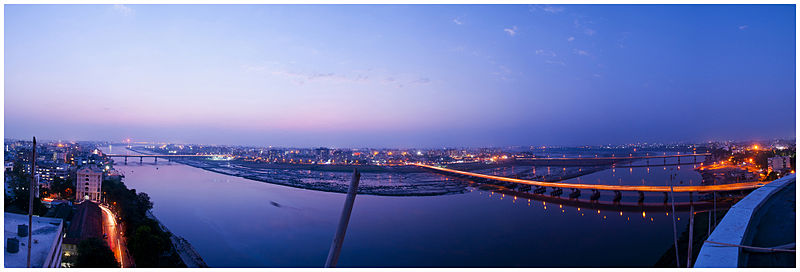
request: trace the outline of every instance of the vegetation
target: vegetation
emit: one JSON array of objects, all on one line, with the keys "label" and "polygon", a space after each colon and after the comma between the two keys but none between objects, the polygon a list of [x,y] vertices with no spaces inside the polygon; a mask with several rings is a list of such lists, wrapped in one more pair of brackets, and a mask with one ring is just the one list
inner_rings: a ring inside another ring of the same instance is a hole
[{"label": "vegetation", "polygon": [[[12,191],[10,195],[6,192],[4,194],[5,211],[15,213],[28,213],[30,190],[29,192],[31,176],[23,173],[21,167],[15,167],[13,171],[6,171],[5,174],[7,176],[9,185]],[[47,207],[43,204],[39,198],[34,198],[33,205],[33,213],[36,215],[43,216],[47,211]]]},{"label": "vegetation", "polygon": [[170,238],[171,234],[162,230],[159,226],[158,222],[148,217],[147,213],[154,205],[146,193],[137,193],[135,189],[128,189],[124,183],[118,178],[112,178],[104,181],[102,185],[102,191],[108,204],[121,219],[128,247],[137,267],[186,267],[172,247]]},{"label": "vegetation", "polygon": [[754,163],[758,168],[763,169],[767,169],[768,165],[768,158],[776,156],[772,151],[758,151],[752,150],[744,152],[734,154],[730,157],[732,157],[731,162],[735,164],[739,164],[745,162]]},{"label": "vegetation", "polygon": [[161,253],[170,250],[170,242],[168,234],[163,233],[157,226],[154,228],[150,226],[158,223],[151,219],[148,219],[145,225],[142,225],[137,228],[131,238],[129,238],[129,247],[132,252],[136,252],[135,257],[140,267],[158,267],[160,263],[160,257]]},{"label": "vegetation", "polygon": [[770,171],[768,175],[765,177],[765,181],[773,181],[779,178],[776,172],[772,171]]},{"label": "vegetation", "polygon": [[76,261],[74,267],[85,268],[100,268],[119,267],[119,266],[111,250],[106,242],[98,238],[90,238],[82,241],[78,244]]},{"label": "vegetation", "polygon": [[76,190],[75,186],[76,182],[74,176],[67,179],[62,179],[56,176],[47,193],[54,194],[58,199],[74,200]]}]

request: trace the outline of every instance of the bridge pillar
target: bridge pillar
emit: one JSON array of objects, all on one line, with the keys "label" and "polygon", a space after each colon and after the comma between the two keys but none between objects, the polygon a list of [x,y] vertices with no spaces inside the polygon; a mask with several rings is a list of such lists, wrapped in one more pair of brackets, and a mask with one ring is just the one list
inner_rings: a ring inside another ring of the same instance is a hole
[{"label": "bridge pillar", "polygon": [[600,198],[600,191],[596,189],[592,189],[593,193],[591,197],[590,198],[591,200],[596,201]]},{"label": "bridge pillar", "polygon": [[157,164],[157,157],[154,157],[154,163]]},{"label": "bridge pillar", "polygon": [[569,197],[572,198],[576,198],[580,197],[580,193],[581,194],[579,189],[574,189],[573,187],[572,192],[573,193],[570,193]]},{"label": "bridge pillar", "polygon": [[[688,241],[693,241],[693,232],[694,214],[694,210],[693,203],[691,199],[691,197],[692,193],[690,191],[690,210],[689,215],[690,219],[689,220],[689,236]],[[691,242],[687,250],[688,251],[687,258],[687,267],[691,268],[692,266],[692,248]]]},{"label": "bridge pillar", "polygon": [[639,193],[639,197],[638,201],[640,204],[643,203],[644,199],[644,193],[641,191],[637,192]]},{"label": "bridge pillar", "polygon": [[128,157],[126,156],[125,155],[124,160],[125,165],[127,165],[127,163]]},{"label": "bridge pillar", "polygon": [[143,162],[143,157],[140,157],[140,164],[144,163]]},{"label": "bridge pillar", "polygon": [[678,157],[678,164],[680,164],[680,157]]}]

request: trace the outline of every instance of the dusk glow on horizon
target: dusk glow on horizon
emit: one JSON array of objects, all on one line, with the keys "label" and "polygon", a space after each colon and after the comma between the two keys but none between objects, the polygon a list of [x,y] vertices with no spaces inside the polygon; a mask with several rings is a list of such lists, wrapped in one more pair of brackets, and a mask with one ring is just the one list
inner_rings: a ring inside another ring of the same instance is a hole
[{"label": "dusk glow on horizon", "polygon": [[757,138],[795,138],[795,115],[795,6],[783,5],[323,5],[5,5],[5,137],[25,139],[104,140],[165,141],[187,143],[316,147],[407,147],[606,144],[611,143],[693,141]]}]

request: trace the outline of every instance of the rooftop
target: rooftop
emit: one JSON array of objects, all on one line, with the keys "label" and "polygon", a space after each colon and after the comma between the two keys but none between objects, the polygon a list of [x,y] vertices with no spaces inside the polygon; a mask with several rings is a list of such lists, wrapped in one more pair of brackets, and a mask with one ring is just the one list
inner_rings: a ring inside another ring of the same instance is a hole
[{"label": "rooftop", "polygon": [[[796,242],[796,210],[796,194],[796,183],[792,182],[769,198],[754,215],[751,221],[752,226],[748,229],[748,233],[751,237],[749,245],[759,247],[771,248]],[[795,267],[795,253],[783,252],[777,252],[768,254],[748,252],[744,251],[742,257],[744,261],[742,265],[748,267]]]},{"label": "rooftop", "polygon": [[97,204],[91,201],[84,201],[77,205],[77,210],[73,216],[69,227],[66,231],[66,236],[64,239],[64,244],[76,244],[84,239],[94,237],[101,237],[102,233],[102,215],[101,210]]},{"label": "rooftop", "polygon": [[82,174],[88,172],[103,174],[103,171],[96,167],[92,166],[89,167],[84,167],[78,170],[78,173]]},{"label": "rooftop", "polygon": [[774,181],[752,192],[731,208],[707,240],[716,243],[724,243],[728,245],[705,243],[700,251],[696,261],[694,267],[712,268],[757,267],[794,267],[795,254],[772,253],[768,256],[746,253],[741,247],[732,245],[738,245],[771,248],[779,247],[796,241],[795,234],[795,184],[796,178],[794,174]]},{"label": "rooftop", "polygon": [[[55,250],[60,251],[60,245],[59,240],[62,227],[62,220],[57,218],[52,218],[33,216],[32,220],[33,224],[32,232],[31,263],[31,267],[43,267],[48,260],[49,254]],[[28,237],[19,237],[17,231],[17,225],[28,224],[28,216],[25,214],[18,214],[5,212],[4,216],[4,259],[5,267],[18,267],[23,268],[27,266],[27,249]],[[19,241],[19,251],[15,253],[9,253],[7,250],[7,239],[16,237]]]}]

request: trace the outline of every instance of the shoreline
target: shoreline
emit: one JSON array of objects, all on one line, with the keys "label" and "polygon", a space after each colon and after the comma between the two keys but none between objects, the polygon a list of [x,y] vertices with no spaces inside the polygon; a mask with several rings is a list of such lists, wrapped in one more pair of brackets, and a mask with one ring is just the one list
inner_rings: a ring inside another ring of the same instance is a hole
[{"label": "shoreline", "polygon": [[[302,176],[294,176],[286,177],[280,170],[286,171],[290,170],[311,172],[346,173],[358,169],[362,174],[362,180],[366,179],[365,175],[382,173],[403,175],[418,174],[439,174],[428,170],[409,165],[394,166],[356,165],[281,164],[248,162],[244,161],[215,161],[186,159],[180,158],[167,160],[174,162],[215,173],[243,178],[256,181],[302,189],[338,193],[346,193],[349,179],[343,180],[331,180],[319,182],[304,182]],[[427,181],[387,185],[374,185],[364,182],[358,188],[358,194],[384,196],[434,196],[456,194],[462,194],[468,191],[469,184],[461,181],[447,179],[451,182],[433,181]],[[511,161],[503,163],[492,164],[480,163],[468,163],[452,165],[452,168],[470,171],[517,166],[535,166],[536,164],[525,161]],[[572,171],[560,175],[537,177],[550,182],[562,181],[605,170],[611,166],[594,165],[585,171],[578,172]],[[155,155],[160,154],[146,149],[136,148],[125,148],[138,154]],[[258,170],[276,171],[273,173],[266,173]],[[589,166],[580,164],[572,166]]]},{"label": "shoreline", "polygon": [[[223,169],[223,163],[230,163],[226,161],[202,161],[187,159],[172,159],[168,161],[212,172],[266,183],[302,189],[336,193],[346,193],[349,185],[349,178],[342,183],[330,182],[302,182],[299,178],[289,179],[268,178],[252,171],[252,167],[243,166],[239,164],[235,164],[241,169]],[[467,184],[458,181],[448,182],[442,182],[409,183],[387,186],[372,186],[362,183],[357,190],[359,194],[383,196],[396,196],[400,197],[411,196],[435,196],[455,194],[461,194],[467,192]],[[314,169],[280,168],[266,168],[272,170],[288,170],[345,173],[350,172],[354,169],[358,169],[362,174],[362,181],[366,178],[363,174],[385,173],[406,174],[432,173],[412,166],[402,166],[413,171],[389,171],[385,167],[377,166],[363,168],[362,166],[347,166],[347,170],[331,171]],[[133,152],[149,155],[159,155],[145,150],[126,148]]]},{"label": "shoreline", "polygon": [[170,241],[172,245],[172,248],[178,255],[187,268],[207,268],[209,267],[202,258],[196,251],[192,245],[188,241],[182,237],[177,235],[172,232],[149,210],[146,215],[157,222],[159,227],[163,231],[170,234]]},{"label": "shoreline", "polygon": [[[346,194],[348,189],[346,184],[328,183],[303,183],[281,182],[279,180],[262,178],[254,174],[242,174],[238,172],[233,172],[221,171],[214,167],[205,165],[196,165],[186,161],[178,160],[173,161],[189,166],[220,174],[233,176],[266,183],[285,186],[302,189]],[[360,185],[358,189],[359,194],[386,196],[435,196],[462,193],[466,191],[466,185],[463,190],[429,191],[408,192],[396,187],[367,187]],[[445,188],[452,187],[452,184],[444,184],[447,186],[439,186]],[[297,169],[297,170],[318,171],[318,170]],[[405,186],[415,186],[412,183]],[[422,171],[419,173],[427,173],[427,171]],[[342,171],[332,171],[335,172],[344,172]]]}]

